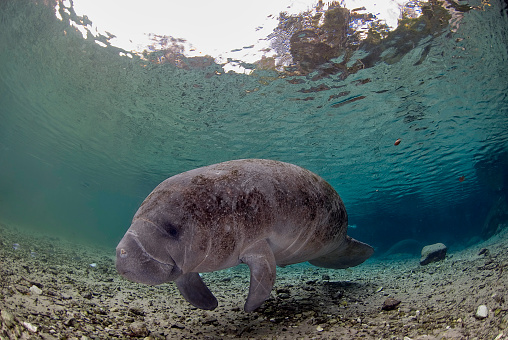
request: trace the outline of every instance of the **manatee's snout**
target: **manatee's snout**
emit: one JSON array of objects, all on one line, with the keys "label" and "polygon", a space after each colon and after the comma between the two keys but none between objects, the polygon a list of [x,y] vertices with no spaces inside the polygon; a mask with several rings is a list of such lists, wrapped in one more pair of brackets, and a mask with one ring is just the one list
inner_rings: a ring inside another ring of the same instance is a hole
[{"label": "manatee's snout", "polygon": [[181,271],[168,254],[161,256],[156,253],[151,253],[145,248],[149,248],[154,245],[143,245],[147,242],[156,242],[158,239],[148,240],[141,238],[136,231],[132,231],[132,226],[124,236],[116,248],[116,267],[119,274],[131,281],[152,285],[156,285],[166,282],[173,281],[181,275]]}]

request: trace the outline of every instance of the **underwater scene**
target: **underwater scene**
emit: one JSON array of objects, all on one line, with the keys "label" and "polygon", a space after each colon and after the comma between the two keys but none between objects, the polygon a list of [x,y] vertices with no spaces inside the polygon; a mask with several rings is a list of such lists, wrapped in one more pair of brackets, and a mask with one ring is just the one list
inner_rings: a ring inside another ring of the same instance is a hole
[{"label": "underwater scene", "polygon": [[508,2],[504,0],[352,1],[261,0],[255,3],[229,0],[184,2],[152,0],[142,2],[102,0],[0,0],[0,339],[385,339],[414,340],[475,339],[508,340]]}]

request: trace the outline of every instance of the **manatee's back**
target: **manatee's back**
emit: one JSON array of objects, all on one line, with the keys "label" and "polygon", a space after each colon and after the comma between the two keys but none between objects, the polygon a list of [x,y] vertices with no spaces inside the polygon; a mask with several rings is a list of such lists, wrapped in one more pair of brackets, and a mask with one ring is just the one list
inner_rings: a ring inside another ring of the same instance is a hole
[{"label": "manatee's back", "polygon": [[[274,252],[277,264],[281,265],[302,262],[326,253],[335,248],[338,242],[344,240],[347,229],[347,214],[343,203],[336,191],[325,181],[314,173],[292,164],[269,160],[248,159],[225,162],[208,167],[191,181],[196,185],[201,186],[203,190],[193,190],[194,200],[209,200],[214,211],[204,214],[220,219],[221,216],[233,218],[245,233],[244,237],[248,243],[260,238],[267,238]],[[210,193],[211,181],[214,189]]]},{"label": "manatee's back", "polygon": [[[144,202],[135,216],[147,216],[157,224],[160,219],[169,220],[174,226],[182,226],[181,236],[192,238],[194,243],[198,242],[203,243],[203,247],[214,249],[217,257],[228,262],[246,246],[260,239],[267,239],[275,255],[277,264],[282,265],[306,261],[328,252],[344,239],[347,229],[347,213],[340,197],[328,183],[314,173],[292,164],[269,160],[255,159],[244,159],[225,162],[188,171],[174,176],[161,183]],[[171,208],[162,203],[163,210],[152,205],[161,206],[161,202],[171,202]]]}]

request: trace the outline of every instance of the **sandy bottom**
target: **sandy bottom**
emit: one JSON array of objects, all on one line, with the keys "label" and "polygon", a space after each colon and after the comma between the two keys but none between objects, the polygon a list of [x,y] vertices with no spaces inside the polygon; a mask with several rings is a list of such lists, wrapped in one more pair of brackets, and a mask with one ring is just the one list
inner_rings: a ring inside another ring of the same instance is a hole
[{"label": "sandy bottom", "polygon": [[[370,260],[358,267],[346,270],[329,270],[306,265],[278,268],[277,280],[270,299],[257,312],[245,313],[243,307],[248,288],[249,274],[246,265],[218,272],[204,274],[203,278],[219,301],[219,307],[213,311],[205,311],[194,308],[181,297],[173,283],[153,287],[129,282],[117,275],[114,265],[114,250],[73,244],[45,236],[23,234],[9,226],[0,224],[0,339],[125,339],[134,338],[157,339],[222,339],[226,338],[265,339],[496,339],[508,339],[508,228],[489,240],[458,252],[449,253],[444,261],[420,267],[418,258],[398,256],[383,260]],[[394,309],[386,311],[381,308],[389,297],[402,302]],[[485,318],[476,317],[479,305],[486,305],[489,313]]]}]

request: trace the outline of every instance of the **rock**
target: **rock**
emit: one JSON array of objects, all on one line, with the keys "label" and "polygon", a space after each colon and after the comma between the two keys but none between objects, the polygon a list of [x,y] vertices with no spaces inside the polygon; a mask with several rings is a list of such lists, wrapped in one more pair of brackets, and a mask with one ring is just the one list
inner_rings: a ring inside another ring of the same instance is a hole
[{"label": "rock", "polygon": [[499,325],[500,329],[503,329],[508,328],[508,314],[506,314],[501,320]]},{"label": "rock", "polygon": [[476,315],[475,315],[477,319],[485,319],[488,315],[488,310],[487,306],[483,305],[479,305],[476,312]]},{"label": "rock", "polygon": [[145,314],[145,313],[141,308],[137,307],[132,307],[128,309],[129,314],[137,316],[144,316]]},{"label": "rock", "polygon": [[504,296],[499,293],[494,293],[492,296],[492,297],[495,301],[501,305],[505,302]]},{"label": "rock", "polygon": [[387,310],[385,311],[397,309],[397,307],[401,302],[402,301],[392,298],[387,298],[384,302],[382,308],[382,310]]},{"label": "rock", "polygon": [[28,330],[35,333],[37,330],[37,326],[33,325],[30,323],[26,322],[22,322],[22,325]]},{"label": "rock", "polygon": [[479,251],[478,255],[480,255],[489,256],[490,254],[488,249],[487,248],[483,248]]},{"label": "rock", "polygon": [[145,323],[141,322],[134,322],[129,325],[129,329],[130,329],[134,336],[139,337],[145,337],[149,335],[149,332]]},{"label": "rock", "polygon": [[78,321],[73,317],[71,317],[69,318],[64,321],[64,325],[69,326],[76,327],[76,326],[78,323]]},{"label": "rock", "polygon": [[67,293],[61,293],[61,295],[60,295],[63,300],[68,300],[72,299],[72,295],[71,295]]},{"label": "rock", "polygon": [[36,285],[32,285],[29,290],[30,290],[32,296],[33,295],[38,295],[42,294],[42,290],[38,287]]},{"label": "rock", "polygon": [[9,328],[11,328],[14,324],[15,322],[13,314],[5,310],[3,310],[0,312],[0,316],[3,321],[4,324]]},{"label": "rock", "polygon": [[421,252],[420,266],[421,265],[426,265],[430,263],[440,261],[444,259],[445,259],[447,248],[444,244],[440,243],[435,243],[437,244],[428,245],[423,248]]}]

